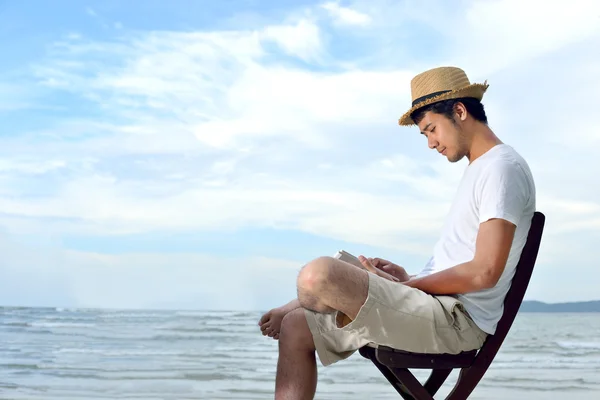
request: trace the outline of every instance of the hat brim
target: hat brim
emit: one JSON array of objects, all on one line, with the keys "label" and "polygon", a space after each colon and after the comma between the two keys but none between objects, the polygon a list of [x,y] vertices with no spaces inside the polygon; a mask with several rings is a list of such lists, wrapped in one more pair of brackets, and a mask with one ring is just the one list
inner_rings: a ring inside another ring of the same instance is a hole
[{"label": "hat brim", "polygon": [[399,125],[404,126],[411,126],[416,124],[411,117],[412,113],[420,108],[440,101],[452,99],[469,97],[471,98],[475,98],[481,101],[485,92],[489,86],[487,82],[482,84],[478,83],[472,84],[463,88],[457,89],[428,99],[416,104],[399,119]]}]

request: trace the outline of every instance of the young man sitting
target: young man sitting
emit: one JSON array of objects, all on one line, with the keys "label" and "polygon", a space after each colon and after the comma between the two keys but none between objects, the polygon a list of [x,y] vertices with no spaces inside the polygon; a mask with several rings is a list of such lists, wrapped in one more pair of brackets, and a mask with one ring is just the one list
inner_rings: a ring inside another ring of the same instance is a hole
[{"label": "young man sitting", "polygon": [[268,311],[259,322],[263,334],[279,340],[279,355],[275,388],[275,399],[314,399],[317,384],[316,351],[322,364],[326,366],[349,357],[362,346],[373,343],[411,352],[424,353],[456,353],[481,348],[488,334],[493,334],[503,311],[503,302],[525,243],[535,209],[535,184],[527,163],[514,149],[500,140],[489,127],[481,100],[488,84],[471,84],[463,70],[453,67],[440,67],[421,73],[411,80],[412,106],[399,120],[401,126],[417,125],[430,147],[453,163],[467,157],[468,164],[430,260],[419,274],[411,277],[401,266],[382,259],[358,257],[365,268],[360,268],[332,257],[321,257],[310,262],[302,268],[297,281],[298,297],[287,305]]}]

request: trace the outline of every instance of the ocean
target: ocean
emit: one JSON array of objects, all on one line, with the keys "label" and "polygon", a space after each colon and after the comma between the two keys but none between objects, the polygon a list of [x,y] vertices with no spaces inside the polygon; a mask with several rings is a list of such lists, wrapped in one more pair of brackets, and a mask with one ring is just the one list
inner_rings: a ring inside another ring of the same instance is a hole
[{"label": "ocean", "polygon": [[[277,341],[261,335],[257,323],[261,312],[183,311],[146,311],[24,308],[0,307],[0,399],[157,399],[272,399],[277,358]],[[473,394],[471,399],[600,399],[600,314],[543,314],[523,313],[518,315],[512,330],[490,369]],[[349,359],[328,367],[319,366],[319,380],[316,399],[396,399],[400,398],[372,364],[357,353]],[[447,394],[451,387],[447,382],[440,391],[441,396]],[[414,370],[418,379],[426,378],[426,371]],[[456,370],[448,379],[453,383],[458,375]]]}]

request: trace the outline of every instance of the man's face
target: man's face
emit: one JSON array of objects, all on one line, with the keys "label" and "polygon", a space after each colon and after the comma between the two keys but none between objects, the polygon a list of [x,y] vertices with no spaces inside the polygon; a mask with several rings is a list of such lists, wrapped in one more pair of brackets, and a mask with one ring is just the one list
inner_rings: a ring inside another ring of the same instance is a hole
[{"label": "man's face", "polygon": [[458,122],[450,120],[444,115],[435,113],[428,111],[418,125],[421,133],[427,137],[429,147],[436,150],[443,155],[445,155],[450,162],[457,162],[467,155],[469,150],[468,143],[468,139]]}]

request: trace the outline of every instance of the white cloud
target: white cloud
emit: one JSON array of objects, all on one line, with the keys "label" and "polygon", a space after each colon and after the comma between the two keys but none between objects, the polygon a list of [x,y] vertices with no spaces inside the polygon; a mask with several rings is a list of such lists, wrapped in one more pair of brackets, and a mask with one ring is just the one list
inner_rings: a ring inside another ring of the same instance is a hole
[{"label": "white cloud", "polygon": [[60,160],[22,160],[14,159],[10,160],[4,159],[0,159],[0,173],[19,173],[36,175],[48,173],[48,172],[65,167],[66,163]]},{"label": "white cloud", "polygon": [[525,2],[514,0],[492,0],[483,2],[471,2],[466,10],[464,23],[455,24],[457,29],[448,30],[448,34],[454,34],[457,49],[467,46],[475,52],[464,51],[465,57],[460,58],[461,63],[481,73],[491,74],[498,70],[528,61],[543,54],[558,50],[575,42],[600,33],[600,24],[597,19],[600,14],[600,3],[593,0],[577,0],[570,2],[568,7],[557,1],[534,0]]},{"label": "white cloud", "polygon": [[323,4],[322,3],[322,8],[328,11],[331,16],[335,22],[341,25],[358,26],[366,26],[371,24],[372,20],[369,15],[350,8],[341,6],[336,2],[328,2]]},{"label": "white cloud", "polygon": [[294,25],[277,25],[267,26],[261,33],[261,37],[275,42],[288,54],[299,58],[305,61],[314,61],[319,59],[323,50],[323,46],[319,28],[313,20],[301,19]]},{"label": "white cloud", "polygon": [[[256,257],[214,256],[192,253],[155,253],[112,255],[70,251],[47,248],[33,248],[1,235],[0,246],[3,256],[0,266],[2,277],[0,281],[0,304],[5,305],[128,308],[233,309],[257,310],[264,306],[266,300],[286,303],[295,293],[294,284],[298,271],[306,260],[300,261]],[[263,282],[267,280],[273,284],[266,292]]]},{"label": "white cloud", "polygon": [[[48,66],[38,68],[38,75],[48,84],[83,93],[110,111],[113,116],[125,116],[135,121],[127,129],[163,137],[165,121],[171,125],[169,141],[189,132],[180,132],[178,128],[191,129],[196,137],[209,146],[227,148],[256,137],[285,135],[321,147],[328,136],[321,132],[323,124],[345,120],[349,122],[366,122],[383,118],[393,121],[397,113],[396,100],[403,93],[407,93],[411,73],[406,71],[383,72],[355,70],[319,73],[262,61],[267,52],[260,36],[254,32],[226,32],[201,34],[181,33],[154,34],[126,45],[68,42],[57,49],[60,57]],[[277,26],[265,27],[266,36],[299,48],[285,48],[302,58],[320,50],[320,43],[308,37],[298,41],[282,32],[304,32],[297,26]],[[107,63],[99,71],[94,66],[103,55]],[[157,118],[147,114],[144,109],[162,113],[164,118]]]},{"label": "white cloud", "polygon": [[[427,255],[431,243],[420,244],[410,238],[415,235],[434,235],[441,225],[441,219],[447,207],[440,206],[439,197],[417,199],[388,192],[368,194],[358,189],[354,190],[341,186],[328,189],[304,181],[297,182],[298,188],[289,187],[287,181],[283,186],[276,181],[255,176],[238,177],[242,184],[188,188],[170,195],[168,187],[161,191],[153,191],[153,196],[144,195],[152,188],[136,182],[120,182],[113,176],[87,176],[68,182],[56,197],[24,200],[0,198],[0,206],[6,213],[28,218],[46,218],[45,227],[39,226],[28,233],[38,233],[52,225],[52,219],[77,219],[84,230],[87,224],[93,226],[104,234],[137,233],[160,230],[181,231],[235,229],[251,227],[273,227],[285,229],[298,229],[305,232],[378,246],[400,249],[413,254]],[[357,170],[357,179],[373,176]],[[418,179],[414,175],[407,183],[416,187]]]}]

